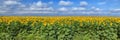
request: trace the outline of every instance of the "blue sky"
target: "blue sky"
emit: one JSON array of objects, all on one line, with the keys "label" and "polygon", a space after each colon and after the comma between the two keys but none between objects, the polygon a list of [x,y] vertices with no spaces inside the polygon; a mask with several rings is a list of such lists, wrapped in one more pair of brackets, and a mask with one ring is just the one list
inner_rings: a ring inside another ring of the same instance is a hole
[{"label": "blue sky", "polygon": [[112,15],[117,16],[115,15],[120,15],[120,7],[119,3],[120,5],[120,0],[0,0],[1,4],[0,2],[0,15]]},{"label": "blue sky", "polygon": [[[90,5],[87,5],[88,6],[88,8],[91,8],[91,7],[95,6],[95,7],[102,8],[102,9],[114,9],[114,8],[119,8],[120,7],[119,3],[120,4],[120,0],[63,0],[63,1],[68,2],[68,1],[74,3],[68,7],[75,7],[75,6],[80,6],[80,2],[84,1]],[[20,2],[22,2],[24,4],[28,5],[28,4],[31,4],[35,2],[38,2],[38,1],[44,2],[44,3],[53,2],[53,4],[52,5],[55,5],[53,7],[61,7],[61,5],[59,5],[59,3],[61,0],[21,0]],[[56,5],[56,6],[55,6]]]}]

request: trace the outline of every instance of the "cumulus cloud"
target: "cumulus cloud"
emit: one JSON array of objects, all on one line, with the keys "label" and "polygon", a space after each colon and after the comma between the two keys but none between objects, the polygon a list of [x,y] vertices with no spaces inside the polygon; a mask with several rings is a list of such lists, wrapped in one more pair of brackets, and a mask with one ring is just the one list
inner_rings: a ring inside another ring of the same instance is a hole
[{"label": "cumulus cloud", "polygon": [[59,5],[66,6],[71,6],[69,5],[73,4],[73,2],[67,1],[65,1],[61,0],[59,3]]},{"label": "cumulus cloud", "polygon": [[[40,1],[36,3],[34,3],[27,9],[30,10],[54,10],[54,8],[52,7],[48,7],[48,5],[49,3],[44,3]],[[50,4],[51,4],[52,3],[50,3]]]},{"label": "cumulus cloud", "polygon": [[49,7],[39,8],[35,7],[37,8],[31,8],[28,10],[50,10],[50,11],[54,10],[53,7]]},{"label": "cumulus cloud", "polygon": [[17,12],[15,12],[21,14],[26,13],[41,13],[39,14],[44,13],[55,13],[54,8],[48,5],[48,4],[52,4],[50,3],[44,3],[40,1],[36,2],[32,4],[28,7],[26,7],[22,10],[20,10]]},{"label": "cumulus cloud", "polygon": [[[48,4],[52,4],[53,2],[44,3],[40,1],[34,3],[28,6],[25,5],[21,3],[17,0],[6,0],[8,1],[4,1],[3,5],[6,7],[1,7],[0,9],[0,13],[5,13],[18,14],[28,14],[32,13],[35,14],[37,13],[41,14],[42,12],[42,14],[47,13],[56,13],[54,10],[54,8]],[[2,12],[2,10],[3,10],[3,11]]]},{"label": "cumulus cloud", "polygon": [[47,5],[47,3],[44,3],[40,1],[36,2],[32,4],[31,3],[31,7],[46,7]]},{"label": "cumulus cloud", "polygon": [[59,11],[68,11],[68,9],[64,7],[62,7],[57,10]]},{"label": "cumulus cloud", "polygon": [[88,4],[89,3],[85,1],[81,1],[80,4],[80,6],[87,6]]},{"label": "cumulus cloud", "polygon": [[119,8],[117,9],[112,9],[111,12],[114,13],[120,13],[120,9]]},{"label": "cumulus cloud", "polygon": [[16,1],[10,0],[6,1],[4,1],[5,6],[6,5],[11,5],[20,4],[22,4]]},{"label": "cumulus cloud", "polygon": [[114,11],[120,11],[120,9],[114,9]]},{"label": "cumulus cloud", "polygon": [[[73,2],[67,1],[60,1],[59,4],[60,5],[64,7],[55,8],[50,5],[51,4],[53,4],[53,2],[43,3],[45,2],[39,1],[34,3],[28,6],[26,6],[26,5],[19,2],[20,1],[12,0],[6,0],[8,1],[4,1],[2,6],[0,6],[0,13],[8,13],[21,14],[46,14],[51,13],[49,14],[60,13],[69,14],[69,13],[73,14],[77,13],[75,14],[96,14],[109,13],[107,12],[100,11],[103,9],[96,7],[91,7],[91,10],[89,10],[86,8],[85,8],[88,4],[89,3],[85,1],[81,1],[80,3],[80,7],[75,7],[67,8],[67,6],[69,6],[73,4]],[[115,9],[111,11],[114,12],[118,12],[119,11],[120,13],[120,9]]]},{"label": "cumulus cloud", "polygon": [[19,2],[17,1],[19,0],[6,0],[2,1],[3,3],[1,5],[0,9],[0,13],[5,13],[10,12],[14,12],[14,10],[17,10],[25,6],[26,5],[24,5]]},{"label": "cumulus cloud", "polygon": [[53,13],[57,13],[54,11],[47,11],[43,10],[45,11],[41,11],[31,10],[23,10],[25,11],[22,10],[14,13],[23,14],[32,14],[30,13],[35,14],[44,14]]},{"label": "cumulus cloud", "polygon": [[94,10],[99,11],[103,9],[97,8]]},{"label": "cumulus cloud", "polygon": [[94,6],[90,8],[92,9],[90,10],[98,11],[102,11],[102,9]]},{"label": "cumulus cloud", "polygon": [[6,11],[2,10],[0,10],[0,14],[6,13]]},{"label": "cumulus cloud", "polygon": [[72,10],[86,10],[86,8],[82,7],[73,7]]}]

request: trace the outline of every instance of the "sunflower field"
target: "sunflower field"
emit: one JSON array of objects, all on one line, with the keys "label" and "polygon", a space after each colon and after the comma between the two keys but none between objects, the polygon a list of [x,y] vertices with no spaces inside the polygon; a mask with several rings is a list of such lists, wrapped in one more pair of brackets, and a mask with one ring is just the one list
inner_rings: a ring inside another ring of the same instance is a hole
[{"label": "sunflower field", "polygon": [[120,17],[108,17],[92,16],[0,16],[0,40],[120,40]]}]

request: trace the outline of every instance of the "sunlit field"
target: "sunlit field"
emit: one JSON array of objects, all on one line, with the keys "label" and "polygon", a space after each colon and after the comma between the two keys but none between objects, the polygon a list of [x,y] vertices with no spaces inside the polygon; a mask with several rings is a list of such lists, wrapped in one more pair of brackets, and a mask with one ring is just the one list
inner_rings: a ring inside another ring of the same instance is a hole
[{"label": "sunlit field", "polygon": [[0,16],[0,40],[120,40],[120,17],[108,17],[92,16]]}]

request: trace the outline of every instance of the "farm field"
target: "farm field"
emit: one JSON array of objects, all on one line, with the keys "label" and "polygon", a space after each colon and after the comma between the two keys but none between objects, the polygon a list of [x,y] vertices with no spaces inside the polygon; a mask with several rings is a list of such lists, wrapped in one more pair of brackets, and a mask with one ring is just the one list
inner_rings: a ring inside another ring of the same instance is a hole
[{"label": "farm field", "polygon": [[0,40],[120,40],[120,17],[108,17],[106,16],[104,17],[100,16],[102,17],[98,16],[0,16]]}]

